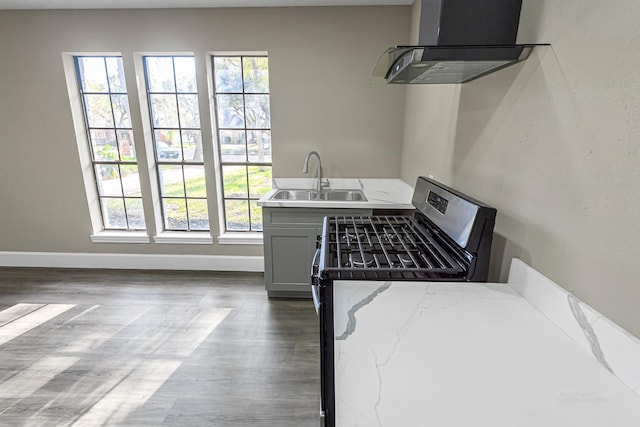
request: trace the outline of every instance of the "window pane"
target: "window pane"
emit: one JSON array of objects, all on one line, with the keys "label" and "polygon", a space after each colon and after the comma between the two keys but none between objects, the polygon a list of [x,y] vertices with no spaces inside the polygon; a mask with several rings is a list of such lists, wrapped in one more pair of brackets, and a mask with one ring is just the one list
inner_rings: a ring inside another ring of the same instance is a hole
[{"label": "window pane", "polygon": [[175,57],[174,61],[177,90],[179,92],[196,92],[197,90],[196,82],[195,59],[194,57]]},{"label": "window pane", "polygon": [[136,159],[135,149],[133,136],[133,132],[129,130],[118,130],[117,133],[118,144],[120,152],[120,156],[122,160],[127,161],[135,161]]},{"label": "window pane", "polygon": [[248,158],[250,162],[270,163],[272,162],[271,147],[271,131],[267,130],[247,130],[248,140]]},{"label": "window pane", "polygon": [[89,127],[106,128],[114,127],[114,125],[111,107],[110,96],[108,95],[84,95],[86,112]]},{"label": "window pane", "polygon": [[110,91],[113,93],[126,93],[126,85],[123,65],[122,58],[118,57],[107,57],[106,60],[107,73],[108,77]]},{"label": "window pane", "polygon": [[191,165],[189,166],[184,166],[185,184],[187,197],[201,197],[206,198],[205,175],[204,166],[199,166]]},{"label": "window pane", "polygon": [[82,57],[78,59],[78,64],[80,71],[81,82],[82,90],[85,92],[108,92],[107,76],[106,75],[104,59],[103,57]]},{"label": "window pane", "polygon": [[271,166],[248,166],[249,188],[249,197],[254,198],[258,198],[266,194],[272,189],[271,172]]},{"label": "window pane", "polygon": [[262,207],[257,205],[257,201],[251,199],[250,203],[251,215],[251,231],[263,231],[262,220]]},{"label": "window pane", "polygon": [[200,126],[198,103],[198,99],[197,95],[177,95],[178,101],[180,120],[180,126],[184,128],[199,128]]},{"label": "window pane", "polygon": [[105,228],[118,229],[126,229],[127,226],[123,199],[119,198],[104,198],[101,199],[103,215],[104,216],[103,220],[105,224]]},{"label": "window pane", "polygon": [[218,126],[222,128],[244,128],[244,114],[243,95],[216,95],[217,103],[217,110]]},{"label": "window pane", "polygon": [[116,142],[116,135],[114,130],[94,130],[90,130],[90,137],[94,160],[101,161],[118,161],[118,154]]},{"label": "window pane", "polygon": [[127,217],[129,223],[129,227],[133,229],[145,229],[146,227],[144,217],[143,207],[142,200],[137,198],[125,198]]},{"label": "window pane", "polygon": [[156,155],[158,161],[167,162],[180,162],[182,159],[182,154],[180,148],[180,138],[179,131],[171,129],[173,130],[157,130],[154,132],[156,145]]},{"label": "window pane", "polygon": [[122,185],[124,192],[124,196],[129,196],[140,197],[141,195],[140,182],[139,178],[138,169],[136,165],[121,165],[120,170],[122,181]]},{"label": "window pane", "polygon": [[230,231],[247,231],[250,229],[249,224],[249,205],[247,200],[225,200],[226,228]]},{"label": "window pane", "polygon": [[165,199],[163,200],[165,227],[170,230],[188,230],[186,204],[185,199]]},{"label": "window pane", "polygon": [[223,166],[222,170],[223,174],[224,197],[248,197],[247,185],[246,166]]},{"label": "window pane", "polygon": [[126,95],[112,95],[112,99],[113,111],[115,122],[115,128],[130,128],[131,125],[128,100]]},{"label": "window pane", "polygon": [[146,63],[146,68],[148,84],[150,92],[174,92],[175,89],[172,57],[145,57]]},{"label": "window pane", "polygon": [[188,199],[189,221],[189,225],[192,230],[209,230],[208,211],[207,204],[207,200],[197,199]]},{"label": "window pane", "polygon": [[[199,198],[206,199],[206,188],[204,167],[202,163],[202,146],[196,76],[195,57],[167,56],[165,57],[146,57],[150,109],[153,117],[152,124],[155,139],[156,165],[160,179],[160,191],[163,198],[164,214],[164,230],[208,230],[209,226],[206,200],[193,200],[189,198]],[[162,92],[154,95],[153,91]]]},{"label": "window pane", "polygon": [[175,95],[150,95],[151,111],[153,118],[153,126],[159,128],[175,128],[179,127],[176,97]]},{"label": "window pane", "polygon": [[266,57],[243,57],[244,83],[244,90],[248,93],[269,93],[268,70],[268,61]]},{"label": "window pane", "polygon": [[101,196],[122,196],[122,190],[119,175],[118,165],[95,165],[95,171],[99,194]]},{"label": "window pane", "polygon": [[245,100],[246,104],[245,108],[246,122],[247,128],[270,128],[270,116],[269,95],[246,95]]},{"label": "window pane", "polygon": [[242,92],[242,76],[241,61],[240,57],[214,57],[215,88],[217,93],[226,93],[233,92],[237,93]]},{"label": "window pane", "polygon": [[185,162],[203,162],[202,149],[201,132],[198,130],[183,130],[182,133],[182,141],[184,157]]},{"label": "window pane", "polygon": [[159,165],[162,197],[184,197],[184,184],[182,171],[182,167],[179,165]]},{"label": "window pane", "polygon": [[220,130],[220,145],[222,162],[242,162],[246,161],[245,130]]}]

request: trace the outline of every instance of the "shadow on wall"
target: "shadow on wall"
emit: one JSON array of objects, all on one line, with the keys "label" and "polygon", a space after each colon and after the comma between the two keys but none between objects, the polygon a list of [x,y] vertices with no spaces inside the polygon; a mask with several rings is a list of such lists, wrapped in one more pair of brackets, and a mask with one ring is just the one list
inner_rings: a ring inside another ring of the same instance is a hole
[{"label": "shadow on wall", "polygon": [[[535,48],[533,54],[526,60],[480,78],[474,81],[461,85],[459,103],[458,118],[464,117],[464,120],[458,120],[455,132],[455,144],[452,161],[452,167],[454,172],[464,164],[476,142],[482,139],[493,140],[509,117],[512,105],[518,102],[534,75],[540,68],[540,50],[544,52],[547,48],[539,46]],[[540,39],[545,9],[545,1],[523,1],[518,30],[518,43],[547,43],[550,41]]]},{"label": "shadow on wall", "polygon": [[[489,282],[506,282],[512,258],[516,257],[531,265],[531,253],[522,245],[527,241],[526,224],[506,215],[502,210],[505,205],[505,181],[510,182],[511,177],[503,171],[502,156],[512,155],[512,151],[501,148],[500,144],[505,144],[505,133],[511,129],[510,122],[518,119],[517,115],[523,113],[518,105],[522,102],[521,98],[531,93],[532,80],[541,67],[539,55],[531,55],[528,60],[461,86],[457,120],[452,150],[451,163],[452,185],[463,189],[490,204],[497,204],[496,231],[494,236],[489,274]],[[517,133],[506,138],[506,142],[511,145],[511,138],[521,138]],[[517,205],[517,199],[509,199],[506,203]]]},{"label": "shadow on wall", "polygon": [[518,258],[527,264],[531,263],[529,251],[504,237],[500,234],[494,232],[493,239],[488,277],[488,282],[506,283],[508,278],[509,269],[513,258]]},{"label": "shadow on wall", "polygon": [[[492,178],[483,173],[477,158],[483,155],[482,151],[493,145],[509,116],[512,103],[516,102],[522,90],[517,91],[517,96],[513,94],[513,87],[523,64],[517,64],[508,68],[463,85],[460,90],[460,99],[458,107],[458,120],[456,125],[451,158],[451,171],[454,185],[458,185],[457,181],[473,180],[476,184],[484,181],[484,185],[493,186]],[[507,217],[498,209],[496,223],[500,229],[505,231],[505,236],[494,231],[488,280],[490,282],[506,282],[511,261],[514,256],[529,264],[529,253],[521,246],[516,243],[524,236],[525,225]]]},{"label": "shadow on wall", "polygon": [[454,173],[461,168],[465,168],[468,161],[473,161],[474,148],[481,143],[490,144],[494,141],[509,119],[515,104],[519,103],[532,78],[540,67],[540,56],[532,54],[526,61],[514,65],[461,86],[457,125],[455,131],[452,161],[452,169]]},{"label": "shadow on wall", "polygon": [[526,241],[526,225],[502,213],[498,210],[496,220],[496,224],[500,224],[500,227],[509,237],[494,231],[489,270],[488,282],[506,282],[507,280],[512,258],[519,258],[530,266],[531,260],[531,255],[529,251],[516,242],[522,242]]}]

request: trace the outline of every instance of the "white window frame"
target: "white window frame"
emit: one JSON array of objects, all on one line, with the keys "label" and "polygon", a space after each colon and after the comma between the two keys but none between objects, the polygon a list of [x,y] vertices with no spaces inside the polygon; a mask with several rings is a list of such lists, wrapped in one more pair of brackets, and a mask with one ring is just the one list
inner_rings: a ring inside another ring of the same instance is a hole
[{"label": "white window frame", "polygon": [[[269,56],[267,51],[205,51],[205,64],[198,67],[200,57],[192,51],[135,52],[128,57],[119,52],[95,52],[62,52],[63,67],[70,102],[72,118],[87,201],[91,227],[90,239],[95,243],[140,243],[177,244],[214,244],[213,236],[216,212],[218,217],[219,234],[216,241],[220,244],[245,245],[263,245],[263,231],[225,232],[224,204],[222,182],[222,173],[215,117],[212,59],[214,55],[255,56]],[[196,60],[196,73],[200,111],[210,227],[210,231],[163,231],[162,209],[153,143],[153,132],[147,96],[143,56],[186,56],[194,56]],[[105,230],[102,218],[89,143],[85,124],[84,113],[75,62],[75,56],[121,56],[124,65],[130,109],[134,109],[137,100],[141,116],[132,113],[132,121],[145,213],[146,231],[122,230]],[[201,75],[201,68],[205,68],[205,75]]]},{"label": "white window frame", "polygon": [[[100,198],[98,193],[90,147],[90,143],[85,122],[85,115],[76,67],[76,57],[85,56],[116,56],[121,57],[124,63],[125,59],[121,52],[62,52],[62,58],[63,66],[71,108],[72,120],[76,138],[84,186],[87,197],[88,207],[92,231],[90,237],[92,242],[97,243],[149,243],[148,229],[135,231],[131,230],[105,230],[100,204]],[[130,87],[127,94],[130,100]],[[138,170],[140,171],[140,164],[138,160]],[[144,205],[144,194],[142,198]]]},{"label": "white window frame", "polygon": [[[269,57],[268,51],[208,51],[206,64],[209,95],[209,104],[212,127],[212,134],[214,150],[215,170],[215,179],[217,198],[218,217],[220,234],[217,239],[217,242],[222,245],[226,244],[243,245],[263,245],[263,231],[226,231],[224,204],[224,192],[222,174],[222,165],[216,117],[215,91],[213,69],[212,63],[215,56],[264,56]],[[269,95],[271,99],[271,91]]]},{"label": "white window frame", "polygon": [[[142,127],[144,138],[144,144],[147,163],[147,172],[150,182],[154,218],[155,232],[152,242],[160,244],[201,244],[206,245],[213,244],[211,221],[211,203],[208,203],[209,209],[210,231],[165,231],[163,227],[162,200],[160,192],[160,181],[155,160],[155,156],[152,120],[151,112],[149,107],[144,62],[144,56],[194,56],[196,60],[196,78],[199,84],[200,79],[197,72],[198,57],[193,51],[167,51],[159,52],[146,51],[144,52],[135,52],[133,56],[139,102],[142,119]],[[210,179],[206,178],[207,199],[211,201]],[[202,97],[204,95],[202,85],[198,84],[197,89],[200,106]],[[205,174],[209,175],[216,172],[209,170],[205,156],[204,162]],[[209,142],[205,132],[202,135],[203,150]],[[201,132],[205,126],[202,120],[203,112],[201,107],[200,115],[201,119]]]}]

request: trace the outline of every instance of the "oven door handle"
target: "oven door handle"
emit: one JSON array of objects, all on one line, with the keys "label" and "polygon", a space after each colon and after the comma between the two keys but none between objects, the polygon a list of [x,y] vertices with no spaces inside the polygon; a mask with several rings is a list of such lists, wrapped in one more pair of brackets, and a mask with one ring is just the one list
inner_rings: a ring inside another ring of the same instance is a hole
[{"label": "oven door handle", "polygon": [[311,267],[311,271],[310,273],[311,277],[315,277],[316,275],[317,269],[318,267],[317,260],[320,254],[320,248],[316,249],[316,250],[312,260]]},{"label": "oven door handle", "polygon": [[310,279],[312,295],[314,306],[317,314],[319,315],[320,300],[319,295],[319,282],[318,284],[319,279],[317,271],[318,267],[317,260],[320,254],[320,248],[318,248],[315,253],[311,264],[311,268]]}]

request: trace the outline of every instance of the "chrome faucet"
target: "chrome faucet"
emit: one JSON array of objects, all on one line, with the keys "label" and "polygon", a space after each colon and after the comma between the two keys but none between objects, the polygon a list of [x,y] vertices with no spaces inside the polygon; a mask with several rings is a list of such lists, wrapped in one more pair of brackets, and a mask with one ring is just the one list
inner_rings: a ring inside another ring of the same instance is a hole
[{"label": "chrome faucet", "polygon": [[320,193],[322,188],[321,180],[322,178],[322,169],[320,156],[316,151],[312,151],[307,154],[304,163],[302,172],[306,174],[308,173],[308,167],[309,159],[313,156],[315,155],[317,159],[318,163],[317,188],[317,192]]}]

